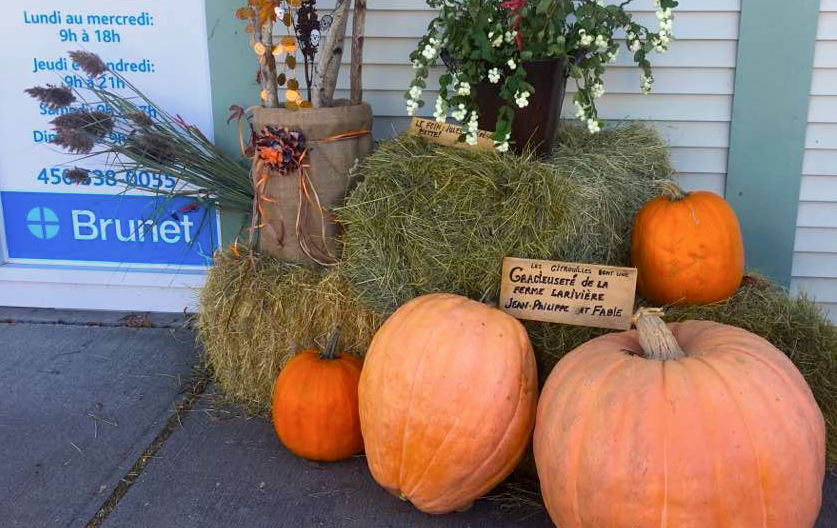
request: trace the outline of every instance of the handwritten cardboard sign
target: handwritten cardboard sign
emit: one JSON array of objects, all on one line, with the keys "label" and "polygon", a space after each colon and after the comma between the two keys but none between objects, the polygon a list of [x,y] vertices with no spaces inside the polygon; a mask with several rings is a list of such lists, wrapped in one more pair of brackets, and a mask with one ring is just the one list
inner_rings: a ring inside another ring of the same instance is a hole
[{"label": "handwritten cardboard sign", "polygon": [[477,137],[477,145],[473,146],[463,142],[458,141],[459,136],[463,133],[461,126],[448,123],[439,123],[434,120],[413,117],[408,132],[414,134],[418,135],[434,143],[446,146],[465,149],[488,150],[492,150],[494,143],[492,139],[493,132],[478,130]]},{"label": "handwritten cardboard sign", "polygon": [[629,329],[634,305],[637,274],[636,268],[619,267],[506,257],[504,261],[500,298],[500,309],[516,318],[585,326],[618,329]]}]

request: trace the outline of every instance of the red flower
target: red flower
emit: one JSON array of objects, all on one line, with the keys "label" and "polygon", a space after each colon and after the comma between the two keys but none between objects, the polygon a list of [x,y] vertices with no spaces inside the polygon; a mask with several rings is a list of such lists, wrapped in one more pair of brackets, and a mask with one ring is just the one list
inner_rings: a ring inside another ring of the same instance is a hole
[{"label": "red flower", "polygon": [[527,0],[508,0],[500,4],[502,5],[500,6],[511,11],[516,11],[520,9],[525,6]]},{"label": "red flower", "polygon": [[[526,4],[528,0],[508,0],[501,3],[500,6],[511,12],[519,12]],[[514,38],[519,51],[523,51],[523,38],[522,31],[518,31]],[[517,13],[511,26],[513,30],[519,28],[522,18],[522,14]]]}]

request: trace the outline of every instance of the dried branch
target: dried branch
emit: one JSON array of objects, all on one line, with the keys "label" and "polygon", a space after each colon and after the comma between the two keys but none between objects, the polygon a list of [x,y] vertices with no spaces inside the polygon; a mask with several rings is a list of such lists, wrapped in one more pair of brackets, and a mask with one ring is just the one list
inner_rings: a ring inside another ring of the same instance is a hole
[{"label": "dried branch", "polygon": [[350,77],[350,101],[352,105],[359,105],[362,101],[362,68],[363,58],[364,30],[367,4],[367,0],[355,0],[353,19],[352,44],[352,51]]},{"label": "dried branch", "polygon": [[262,43],[265,47],[264,56],[264,66],[263,70],[266,77],[264,84],[267,96],[265,106],[271,108],[279,107],[278,95],[277,78],[275,57],[272,52],[274,47],[273,30],[274,24],[269,18],[265,23],[262,29]]},{"label": "dried branch", "polygon": [[321,48],[321,55],[314,81],[312,105],[318,107],[327,107],[333,105],[333,96],[343,52],[343,45],[346,33],[349,6],[352,0],[338,0],[332,15],[332,24],[326,38],[325,42]]}]

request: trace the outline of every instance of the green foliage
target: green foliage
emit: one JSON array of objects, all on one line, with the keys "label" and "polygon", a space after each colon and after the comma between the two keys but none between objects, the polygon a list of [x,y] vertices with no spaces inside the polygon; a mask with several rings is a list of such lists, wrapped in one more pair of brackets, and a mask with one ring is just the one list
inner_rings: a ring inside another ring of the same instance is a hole
[{"label": "green foliage", "polygon": [[[616,5],[606,5],[604,0],[539,0],[535,2],[490,0],[427,0],[429,6],[440,9],[438,16],[429,24],[427,33],[410,57],[415,67],[415,79],[410,86],[424,89],[429,70],[440,54],[444,54],[451,74],[441,82],[440,98],[435,115],[438,120],[444,120],[451,109],[460,121],[478,112],[475,87],[496,67],[502,77],[496,81],[498,90],[507,104],[499,118],[493,138],[504,151],[520,94],[534,92],[527,82],[523,64],[530,61],[558,59],[565,63],[578,88],[575,98],[577,117],[586,123],[590,132],[598,132],[600,128],[595,100],[604,93],[602,78],[606,64],[615,60],[620,47],[620,32],[625,32],[628,47],[634,54],[634,59],[643,72],[640,84],[644,93],[649,90],[653,79],[647,55],[650,51],[665,52],[672,38],[671,10],[679,4],[674,0],[655,0],[660,27],[656,32],[636,22],[625,9],[632,0]],[[412,90],[405,95],[409,113],[415,113],[421,93]]]}]

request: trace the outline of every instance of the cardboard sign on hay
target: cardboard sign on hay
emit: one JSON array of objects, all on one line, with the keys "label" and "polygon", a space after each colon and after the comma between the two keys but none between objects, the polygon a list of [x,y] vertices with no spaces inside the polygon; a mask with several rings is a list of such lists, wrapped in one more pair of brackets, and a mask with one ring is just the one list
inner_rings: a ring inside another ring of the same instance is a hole
[{"label": "cardboard sign on hay", "polygon": [[[343,204],[351,186],[350,171],[356,160],[365,157],[373,150],[371,106],[364,103],[359,105],[348,105],[293,111],[281,108],[261,108],[254,113],[254,127],[258,132],[266,125],[279,126],[302,132],[309,142],[306,160],[310,166],[306,171],[311,185],[316,191],[322,211],[304,201],[302,205],[310,208],[307,225],[297,227],[297,220],[300,209],[300,183],[296,174],[271,174],[263,190],[264,198],[260,201],[265,223],[271,227],[260,231],[261,250],[282,261],[310,265],[314,263],[300,245],[300,236],[306,236],[315,248],[339,257],[337,237],[339,227],[332,218],[331,211]],[[328,140],[354,131],[368,131],[369,133],[343,140]],[[297,229],[304,229],[305,233],[298,233]]]},{"label": "cardboard sign on hay", "polygon": [[637,273],[636,268],[606,266],[578,263],[525,259],[506,257],[504,261],[500,298],[500,309],[518,318],[575,325],[626,330],[630,328],[635,296]]},{"label": "cardboard sign on hay", "polygon": [[477,144],[473,146],[458,140],[463,131],[461,126],[448,123],[441,123],[428,119],[413,117],[408,132],[412,134],[420,136],[431,142],[445,146],[465,149],[484,150],[493,150],[494,144],[492,137],[493,133],[489,131],[482,130],[478,130],[477,137]]}]

